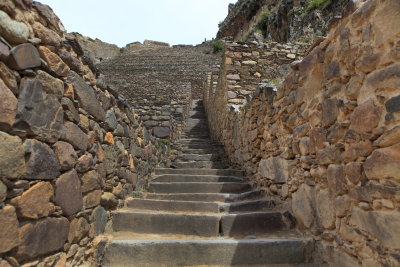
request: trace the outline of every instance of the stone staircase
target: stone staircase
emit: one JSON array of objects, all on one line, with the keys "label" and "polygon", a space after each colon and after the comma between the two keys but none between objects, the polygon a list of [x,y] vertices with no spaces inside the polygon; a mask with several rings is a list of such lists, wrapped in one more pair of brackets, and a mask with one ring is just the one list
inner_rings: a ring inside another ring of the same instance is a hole
[{"label": "stone staircase", "polygon": [[147,193],[141,198],[130,198],[126,200],[125,207],[113,212],[113,232],[107,234],[108,241],[99,246],[102,250],[100,254],[100,266],[306,266],[310,266],[311,255],[314,249],[313,241],[300,237],[294,229],[294,221],[289,212],[282,208],[276,200],[268,199],[263,190],[253,190],[251,184],[246,181],[242,171],[230,169],[225,159],[222,146],[209,139],[207,125],[201,101],[194,101],[184,138],[178,141],[174,146],[182,152],[176,159],[172,168],[157,169]]}]

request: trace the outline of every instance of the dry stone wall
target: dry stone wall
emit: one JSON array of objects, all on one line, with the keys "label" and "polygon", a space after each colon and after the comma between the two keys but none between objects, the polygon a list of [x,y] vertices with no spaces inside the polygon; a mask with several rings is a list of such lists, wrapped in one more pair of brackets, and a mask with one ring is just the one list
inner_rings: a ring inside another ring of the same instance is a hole
[{"label": "dry stone wall", "polygon": [[93,64],[88,65],[81,47],[73,36],[66,34],[61,23],[48,6],[28,0],[2,0],[0,4],[0,213],[0,266],[77,266],[92,256],[95,237],[103,232],[110,219],[112,210],[122,205],[123,199],[134,191],[145,187],[155,165],[168,165],[167,148],[159,144],[144,126],[138,115],[92,71]]},{"label": "dry stone wall", "polygon": [[400,57],[400,2],[395,0],[369,0],[350,15],[337,23],[324,40],[320,43],[301,61],[294,61],[291,65],[291,70],[276,92],[270,86],[261,86],[253,93],[251,101],[240,109],[234,109],[228,100],[229,84],[226,79],[227,55],[219,73],[210,74],[205,99],[211,131],[214,138],[223,142],[233,164],[243,167],[258,186],[266,188],[270,194],[285,200],[297,220],[299,230],[318,241],[319,253],[323,260],[331,266],[399,266],[400,250],[400,208],[399,204],[400,198]]}]

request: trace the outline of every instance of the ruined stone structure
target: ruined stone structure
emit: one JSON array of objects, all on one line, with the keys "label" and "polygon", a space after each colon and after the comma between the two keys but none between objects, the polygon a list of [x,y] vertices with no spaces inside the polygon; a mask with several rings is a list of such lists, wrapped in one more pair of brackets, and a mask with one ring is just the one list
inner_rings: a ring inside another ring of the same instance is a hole
[{"label": "ruined stone structure", "polygon": [[[208,88],[205,93],[205,102],[212,136],[223,143],[232,163],[242,167],[258,185],[287,202],[302,232],[314,237],[323,260],[333,266],[399,266],[400,234],[397,227],[400,223],[399,202],[400,179],[399,127],[400,59],[399,55],[400,3],[396,1],[371,0],[337,24],[323,41],[315,44],[315,48],[301,61],[291,63],[291,71],[275,92],[271,86],[263,85],[253,94],[250,102],[239,109],[233,108],[229,101],[232,88],[230,70],[242,62],[240,45],[228,45],[220,73],[210,73]],[[244,90],[255,87],[251,82],[241,81],[237,75],[234,80]]]}]

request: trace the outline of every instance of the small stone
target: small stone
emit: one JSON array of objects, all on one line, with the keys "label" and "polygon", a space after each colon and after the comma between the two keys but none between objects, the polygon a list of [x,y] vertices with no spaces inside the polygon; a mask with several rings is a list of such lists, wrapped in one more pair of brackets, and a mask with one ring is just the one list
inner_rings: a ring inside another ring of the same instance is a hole
[{"label": "small stone", "polygon": [[95,169],[84,174],[82,178],[82,183],[83,181],[82,188],[82,192],[85,193],[96,189],[100,189],[100,180],[99,175]]},{"label": "small stone", "polygon": [[168,127],[154,127],[153,130],[153,135],[158,138],[166,138],[170,136],[171,132],[170,128]]},{"label": "small stone", "polygon": [[37,49],[32,44],[26,43],[27,44],[22,44],[12,48],[10,52],[9,63],[11,67],[12,68],[16,70],[23,70],[31,68],[33,68],[41,66],[41,62],[39,53]]},{"label": "small stone", "polygon": [[70,70],[70,69],[61,59],[58,55],[49,50],[48,48],[44,46],[40,46],[39,49],[40,56],[43,58],[50,68],[54,73],[61,77],[67,77]]},{"label": "small stone", "polygon": [[48,254],[52,252],[60,250],[64,245],[67,239],[69,231],[70,224],[67,218],[62,217],[58,218],[47,218],[36,221],[30,223],[26,223],[21,226],[20,233],[21,244],[18,248],[17,254],[22,257],[29,258],[34,258],[38,256]]},{"label": "small stone", "polygon": [[400,144],[392,146],[375,150],[367,159],[364,163],[363,166],[365,173],[368,179],[383,179],[387,178],[396,180],[400,182]]},{"label": "small stone", "polygon": [[115,187],[113,189],[112,193],[116,196],[121,199],[123,199],[125,195],[124,196],[124,191],[123,187],[121,183],[117,183],[119,184]]},{"label": "small stone", "polygon": [[44,71],[38,70],[37,73],[37,77],[36,77],[42,85],[44,90],[46,93],[55,95],[58,99],[62,98],[64,94],[64,82],[59,79],[55,78]]},{"label": "small stone", "polygon": [[78,157],[76,152],[72,146],[71,144],[62,141],[58,141],[60,142],[55,143],[53,147],[56,155],[60,163],[61,169],[61,171],[66,171],[72,169],[75,165],[77,161]]},{"label": "small stone", "polygon": [[1,98],[0,107],[0,130],[4,130],[6,131],[10,130],[15,121],[17,105],[18,101],[14,94],[12,92],[0,78],[0,100]]},{"label": "small stone", "polygon": [[21,139],[18,137],[9,135],[3,132],[0,132],[0,177],[2,178],[4,177],[10,179],[16,179],[20,178],[25,174],[26,170],[24,152]]},{"label": "small stone", "polygon": [[104,141],[109,144],[112,145],[116,144],[115,143],[113,135],[111,132],[107,132],[104,138]]},{"label": "small stone", "polygon": [[72,85],[67,83],[65,87],[64,96],[65,97],[71,100],[74,100],[75,99],[75,95],[74,90]]},{"label": "small stone", "polygon": [[107,208],[108,209],[115,209],[118,205],[118,200],[115,195],[109,192],[104,192],[101,196],[101,205]]},{"label": "small stone", "polygon": [[29,180],[51,180],[56,178],[60,173],[60,166],[57,158],[52,149],[47,145],[36,140],[32,139],[29,139],[24,142],[24,146],[26,157],[26,171],[25,178]]},{"label": "small stone", "polygon": [[29,37],[29,29],[24,23],[15,21],[8,16],[8,14],[0,10],[0,35],[1,35],[9,42],[13,44],[19,44],[27,42],[27,41]]},{"label": "small stone", "polygon": [[100,190],[96,190],[94,191],[89,193],[85,196],[83,202],[84,200],[84,205],[85,209],[87,209],[95,207],[100,205],[102,195],[102,191]]},{"label": "small stone", "polygon": [[36,184],[20,196],[12,199],[11,204],[15,206],[19,215],[25,218],[32,219],[38,219],[42,217],[47,217],[55,211],[55,207],[50,201],[52,200],[54,193],[53,188],[51,184],[47,182],[41,182]]},{"label": "small stone", "polygon": [[62,49],[58,51],[58,54],[60,57],[71,69],[72,70],[78,73],[80,73],[82,72],[81,67],[81,62],[75,57],[70,53],[66,50]]},{"label": "small stone", "polygon": [[81,183],[79,177],[74,169],[63,174],[58,178],[56,182],[55,203],[62,208],[63,211],[66,216],[70,216],[82,210],[83,204],[82,194],[81,187]]},{"label": "small stone", "polygon": [[4,201],[6,199],[7,195],[7,187],[0,179],[0,203]]},{"label": "small stone", "polygon": [[363,133],[370,132],[377,127],[380,119],[381,110],[374,104],[373,100],[368,100],[361,105],[357,107],[354,111],[351,116],[351,122],[350,129],[356,132],[361,134]]},{"label": "small stone", "polygon": [[86,219],[81,217],[80,219],[76,218],[73,220],[72,221],[70,225],[70,230],[68,236],[68,242],[71,243],[77,243],[84,237],[85,237],[88,232],[90,227],[88,221],[87,223]]},{"label": "small stone", "polygon": [[84,151],[86,151],[86,150],[88,146],[88,137],[76,124],[67,121],[64,125],[66,129],[65,134],[62,138],[62,139],[71,144],[77,149]]},{"label": "small stone", "polygon": [[78,159],[78,163],[76,165],[76,170],[81,173],[88,171],[93,165],[93,156],[90,154],[85,154]]},{"label": "small stone", "polygon": [[352,184],[357,185],[360,181],[362,176],[361,172],[362,168],[362,163],[357,162],[353,162],[348,164],[345,166],[345,172],[347,180],[351,182]]},{"label": "small stone", "polygon": [[255,61],[248,60],[250,61],[243,61],[242,64],[245,65],[253,66],[257,65],[257,62]]},{"label": "small stone", "polygon": [[19,245],[19,239],[18,235],[19,231],[19,224],[16,213],[15,208],[12,206],[8,205],[1,209],[0,210],[0,226],[1,224],[0,231],[0,253],[4,253],[9,251]]},{"label": "small stone", "polygon": [[61,37],[55,32],[44,26],[40,23],[38,22],[34,22],[36,23],[33,23],[32,27],[35,34],[41,40],[43,44],[52,46],[59,47],[61,42]]},{"label": "small stone", "polygon": [[61,101],[61,104],[64,110],[64,114],[65,114],[67,119],[73,122],[78,123],[80,122],[80,115],[74,105],[74,104],[69,98],[63,97]]},{"label": "small stone", "polygon": [[106,117],[105,122],[107,127],[111,130],[115,130],[118,124],[117,119],[115,113],[113,109],[111,109],[106,112]]},{"label": "small stone", "polygon": [[338,113],[339,115],[338,103],[337,99],[325,99],[322,105],[322,124],[325,126],[329,126],[335,123],[337,119]]},{"label": "small stone", "polygon": [[227,79],[230,80],[240,80],[241,79],[239,75],[240,74],[229,74],[231,75],[227,75]]},{"label": "small stone", "polygon": [[0,61],[0,77],[10,90],[15,94],[19,93],[18,92],[18,84],[16,78],[16,76],[17,74],[10,70],[4,63]]},{"label": "small stone", "polygon": [[0,259],[0,267],[15,267],[8,262],[8,261]]},{"label": "small stone", "polygon": [[23,79],[20,86],[20,93],[18,99],[18,104],[16,122],[14,126],[15,130],[24,134],[36,135],[38,139],[42,141],[54,143],[60,139],[63,120],[63,110],[55,95],[47,94],[44,92],[42,84],[36,79]]},{"label": "small stone", "polygon": [[79,114],[79,126],[87,132],[90,130],[90,122],[88,117],[82,114]]},{"label": "small stone", "polygon": [[296,59],[296,55],[294,54],[287,54],[286,57],[290,59]]}]

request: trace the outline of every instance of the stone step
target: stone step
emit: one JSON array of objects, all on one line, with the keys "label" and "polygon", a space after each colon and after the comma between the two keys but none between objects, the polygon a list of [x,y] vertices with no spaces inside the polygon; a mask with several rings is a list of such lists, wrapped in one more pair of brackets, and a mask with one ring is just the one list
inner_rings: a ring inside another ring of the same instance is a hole
[{"label": "stone step", "polygon": [[210,139],[205,139],[189,138],[191,139],[187,138],[185,139],[181,139],[175,142],[175,144],[221,144],[220,142],[216,142]]},{"label": "stone step", "polygon": [[130,198],[126,200],[126,207],[130,208],[147,210],[162,211],[184,212],[186,211],[191,212],[195,211],[200,212],[219,213],[219,204],[212,202],[204,202],[178,201],[164,200],[138,199]]},{"label": "stone step", "polygon": [[198,143],[180,144],[176,143],[175,142],[174,147],[181,149],[210,149],[223,148],[223,145],[216,143]]},{"label": "stone step", "polygon": [[220,182],[241,182],[245,181],[241,178],[232,176],[209,175],[194,175],[168,174],[166,175],[160,175],[153,177],[152,182],[215,182],[213,183]]},{"label": "stone step", "polygon": [[255,200],[253,201],[245,201],[233,203],[223,203],[219,205],[219,211],[222,212],[232,213],[243,212],[257,211],[268,210],[272,209],[276,206],[276,202],[272,200]]},{"label": "stone step", "polygon": [[145,196],[146,199],[171,200],[184,201],[188,201],[221,202],[227,202],[229,203],[238,201],[251,200],[258,198],[263,197],[265,194],[264,190],[255,190],[247,192],[238,194],[211,193],[183,193],[165,194],[147,193]]},{"label": "stone step", "polygon": [[171,266],[235,266],[239,267],[250,266],[265,266],[285,267],[296,266],[305,263],[309,260],[314,249],[314,245],[313,241],[309,239],[291,238],[278,238],[264,239],[241,239],[237,240],[227,239],[161,239],[139,240],[112,240],[107,246],[101,266],[107,267],[144,266],[148,267]]},{"label": "stone step", "polygon": [[221,169],[230,167],[228,166],[230,165],[226,162],[220,161],[192,161],[188,162],[175,162],[170,166],[181,169],[190,168],[216,168]]},{"label": "stone step", "polygon": [[232,183],[234,182],[229,183],[225,182],[219,183],[201,183],[191,182],[187,183],[181,182],[176,183],[153,183],[150,185],[148,191],[156,193],[241,193],[249,191],[252,189],[251,185],[246,183]]},{"label": "stone step", "polygon": [[233,214],[229,214],[222,216],[220,224],[222,225],[220,230],[224,236],[233,236],[256,235],[262,233],[271,233],[271,232],[287,230],[291,227],[289,224],[285,222],[285,219],[281,212],[267,211],[260,212],[254,212]]},{"label": "stone step", "polygon": [[179,174],[200,175],[215,175],[228,176],[243,177],[244,175],[244,171],[240,170],[228,169],[182,169],[162,168],[156,168],[155,170],[155,174],[159,175],[160,174]]},{"label": "stone step", "polygon": [[122,231],[138,233],[165,234],[179,234],[186,235],[203,236],[207,237],[216,236],[219,234],[219,223],[220,219],[219,216],[200,214],[180,214],[172,213],[150,212],[140,212],[127,209],[123,209],[113,212],[113,230],[117,232]]},{"label": "stone step", "polygon": [[215,154],[222,155],[224,151],[223,148],[219,148],[203,149],[199,149],[183,148],[179,148],[180,151],[185,154]]}]

